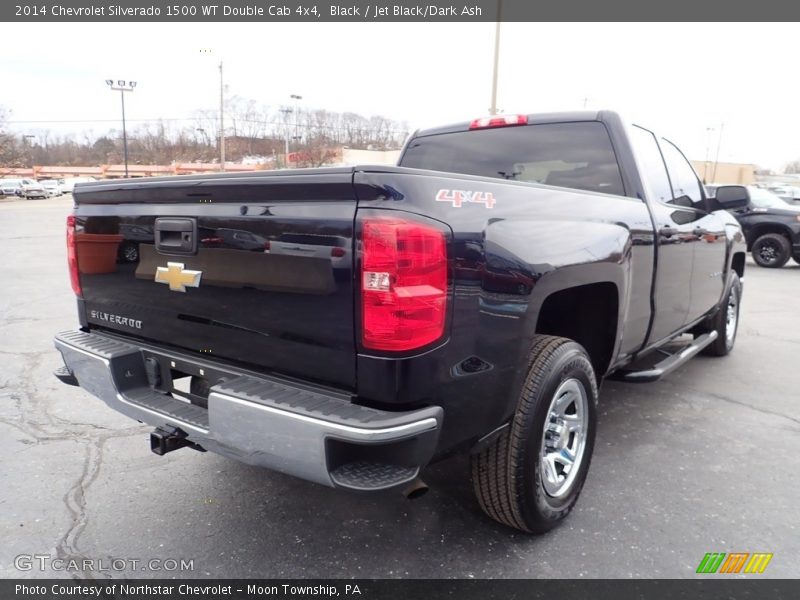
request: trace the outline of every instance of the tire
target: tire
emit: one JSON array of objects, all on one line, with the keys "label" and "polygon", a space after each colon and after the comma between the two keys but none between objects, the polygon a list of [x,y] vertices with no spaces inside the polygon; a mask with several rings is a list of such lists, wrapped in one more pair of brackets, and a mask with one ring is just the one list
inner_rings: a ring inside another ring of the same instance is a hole
[{"label": "tire", "polygon": [[760,266],[768,268],[779,268],[785,265],[791,255],[789,240],[784,235],[776,233],[767,233],[756,239],[751,249],[754,261]]},{"label": "tire", "polygon": [[[527,372],[512,420],[492,442],[472,457],[472,482],[479,504],[488,516],[501,523],[529,533],[543,533],[558,525],[573,509],[584,484],[591,460],[596,430],[597,381],[589,358],[582,346],[566,338],[536,335],[527,359]],[[565,464],[553,461],[554,456],[562,459],[565,451],[575,457],[568,473]],[[582,430],[570,432],[569,423],[583,425]]]},{"label": "tire", "polygon": [[713,331],[717,331],[717,339],[702,350],[702,354],[710,356],[726,356],[733,350],[740,320],[739,316],[742,292],[742,285],[737,273],[733,271],[725,299],[719,311],[707,322],[695,330],[696,336]]}]

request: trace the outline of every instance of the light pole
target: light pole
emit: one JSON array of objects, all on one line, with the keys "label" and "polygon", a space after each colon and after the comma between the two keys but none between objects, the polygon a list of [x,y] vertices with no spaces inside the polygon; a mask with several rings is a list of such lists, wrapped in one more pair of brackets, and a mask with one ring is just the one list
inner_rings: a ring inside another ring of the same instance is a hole
[{"label": "light pole", "polygon": [[[224,115],[224,88],[223,65],[222,57],[220,59],[218,67],[219,71],[219,132],[220,170],[225,172],[225,164],[226,160],[225,155]],[[213,50],[209,48],[201,48],[199,53],[209,55],[213,53]]]},{"label": "light pole", "polygon": [[302,96],[295,94],[291,94],[290,97],[294,102],[294,111],[295,129],[295,133],[293,138],[296,142],[300,139],[298,127],[298,121],[299,117],[298,108],[298,101],[302,100]]},{"label": "light pole", "polygon": [[203,138],[203,143],[204,145],[202,153],[203,160],[205,161],[207,156],[205,153],[209,145],[209,139],[206,130],[203,128],[196,128],[195,131],[201,133]]},{"label": "light pole", "polygon": [[125,110],[124,93],[133,91],[137,84],[135,81],[129,81],[119,80],[115,83],[113,80],[109,79],[105,81],[112,91],[120,91],[121,95],[122,116],[123,136],[124,161],[125,167],[125,177],[128,178],[128,154],[126,128],[125,115]]},{"label": "light pole", "polygon": [[196,128],[196,131],[202,134],[203,139],[204,143],[207,147],[209,144],[209,139],[206,130],[203,128]]},{"label": "light pole", "polygon": [[[36,136],[32,134],[22,134],[23,145],[27,155],[28,146],[30,146],[30,153],[28,156],[30,157],[31,167],[34,163],[33,151],[34,145],[30,140],[35,140]],[[27,156],[26,159],[27,162]]]}]

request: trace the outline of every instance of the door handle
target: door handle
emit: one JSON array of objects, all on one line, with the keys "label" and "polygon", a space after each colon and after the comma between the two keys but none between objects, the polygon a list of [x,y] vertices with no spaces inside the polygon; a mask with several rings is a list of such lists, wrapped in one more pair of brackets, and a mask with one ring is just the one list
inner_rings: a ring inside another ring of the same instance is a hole
[{"label": "door handle", "polygon": [[669,226],[664,226],[659,229],[659,235],[668,238],[676,235],[679,233],[678,230]]},{"label": "door handle", "polygon": [[696,227],[693,231],[693,235],[700,237],[708,234],[710,232],[709,231],[705,229],[700,227]]}]

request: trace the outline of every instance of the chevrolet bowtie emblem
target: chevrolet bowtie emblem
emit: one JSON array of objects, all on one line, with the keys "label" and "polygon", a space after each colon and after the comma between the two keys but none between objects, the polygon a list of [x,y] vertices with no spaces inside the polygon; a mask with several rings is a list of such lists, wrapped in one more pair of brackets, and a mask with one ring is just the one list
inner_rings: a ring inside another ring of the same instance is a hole
[{"label": "chevrolet bowtie emblem", "polygon": [[199,287],[202,272],[194,270],[184,270],[184,263],[168,262],[166,267],[158,267],[155,276],[155,281],[158,282],[168,284],[171,291],[186,292],[186,286],[193,287]]}]

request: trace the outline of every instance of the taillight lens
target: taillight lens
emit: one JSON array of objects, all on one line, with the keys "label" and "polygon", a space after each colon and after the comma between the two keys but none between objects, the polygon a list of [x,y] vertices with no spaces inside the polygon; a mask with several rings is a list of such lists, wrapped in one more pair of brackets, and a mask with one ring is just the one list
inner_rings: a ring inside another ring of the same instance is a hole
[{"label": "taillight lens", "polygon": [[340,258],[345,256],[347,251],[343,248],[339,247],[333,247],[331,250],[331,256],[335,258]]},{"label": "taillight lens", "polygon": [[78,297],[82,297],[82,290],[80,284],[78,267],[76,238],[75,229],[75,215],[68,215],[66,222],[66,231],[67,253],[69,271],[71,283],[73,291]]},{"label": "taillight lens", "polygon": [[445,233],[435,227],[392,217],[369,217],[362,221],[361,299],[362,317],[362,344],[365,348],[388,351],[406,351],[424,346],[439,339],[444,333],[447,298],[447,254]]},{"label": "taillight lens", "polygon": [[470,124],[470,129],[478,129],[502,127],[521,125],[527,125],[527,115],[502,115],[482,118],[473,120]]}]

